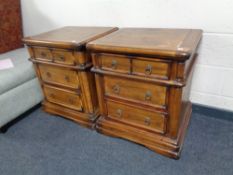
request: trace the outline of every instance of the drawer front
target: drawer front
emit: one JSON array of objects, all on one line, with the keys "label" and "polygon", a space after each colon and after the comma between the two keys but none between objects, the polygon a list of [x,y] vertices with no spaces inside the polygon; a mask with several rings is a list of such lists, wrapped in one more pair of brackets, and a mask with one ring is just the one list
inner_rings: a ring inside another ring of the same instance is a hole
[{"label": "drawer front", "polygon": [[143,76],[159,78],[166,79],[168,79],[169,73],[169,63],[156,61],[150,61],[137,59],[133,59],[132,62],[132,74]]},{"label": "drawer front", "polygon": [[68,87],[77,89],[78,87],[79,89],[79,81],[78,77],[77,72],[69,69],[53,66],[51,66],[43,64],[40,64],[38,65],[42,80],[45,82],[52,83],[65,86]]},{"label": "drawer front", "polygon": [[74,57],[72,52],[70,51],[59,49],[54,49],[52,50],[53,60],[56,64],[57,63],[69,65],[74,65],[75,63],[75,57]]},{"label": "drawer front", "polygon": [[166,127],[166,117],[162,114],[154,112],[148,111],[125,105],[125,104],[116,103],[108,101],[107,102],[108,116],[111,118],[113,118],[129,124],[145,128],[153,130],[160,133],[165,133]]},{"label": "drawer front", "polygon": [[112,96],[122,98],[126,98],[126,100],[132,100],[136,101],[140,103],[145,103],[150,105],[165,106],[166,104],[166,99],[167,89],[166,87],[157,85],[150,83],[141,82],[130,79],[126,79],[109,76],[104,76],[104,80],[105,94],[107,96]]},{"label": "drawer front", "polygon": [[105,70],[107,70],[123,73],[129,73],[130,71],[130,60],[127,58],[122,56],[109,54],[101,54],[97,57],[101,60],[101,68]]},{"label": "drawer front", "polygon": [[59,88],[55,88],[50,86],[44,85],[44,89],[45,95],[48,101],[54,103],[70,108],[75,110],[82,111],[82,103],[80,98],[79,95],[74,92],[70,91],[63,90]]},{"label": "drawer front", "polygon": [[46,61],[52,61],[52,54],[50,50],[48,48],[44,47],[35,47],[33,48],[35,59]]}]

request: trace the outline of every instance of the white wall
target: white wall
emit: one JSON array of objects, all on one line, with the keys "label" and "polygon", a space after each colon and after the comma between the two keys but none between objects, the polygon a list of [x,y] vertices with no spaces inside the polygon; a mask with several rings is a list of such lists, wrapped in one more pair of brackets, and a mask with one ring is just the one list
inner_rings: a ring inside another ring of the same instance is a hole
[{"label": "white wall", "polygon": [[189,28],[199,28],[205,30],[199,52],[200,54],[198,63],[195,69],[191,95],[191,101],[197,103],[215,107],[233,110],[233,0],[141,0],[22,0],[22,5],[24,32],[25,36],[32,35],[59,27],[68,25],[89,26],[107,26],[130,27],[150,27]]}]

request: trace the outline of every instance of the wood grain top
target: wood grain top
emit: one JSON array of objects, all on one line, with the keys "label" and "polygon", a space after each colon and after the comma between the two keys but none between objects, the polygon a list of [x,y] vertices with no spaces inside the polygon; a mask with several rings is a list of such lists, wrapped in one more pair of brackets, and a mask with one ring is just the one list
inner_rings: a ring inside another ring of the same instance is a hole
[{"label": "wood grain top", "polygon": [[123,28],[114,32],[103,37],[88,43],[87,46],[88,49],[93,51],[100,52],[119,53],[145,55],[167,57],[173,57],[177,59],[187,59],[196,49],[201,38],[202,34],[202,30],[196,29],[170,29],[136,28]]},{"label": "wood grain top", "polygon": [[68,48],[78,48],[84,45],[88,42],[112,32],[118,29],[119,28],[109,27],[76,27],[68,26],[70,27],[65,27],[54,30],[34,36],[24,38],[22,41],[28,45],[46,46],[51,47]]}]

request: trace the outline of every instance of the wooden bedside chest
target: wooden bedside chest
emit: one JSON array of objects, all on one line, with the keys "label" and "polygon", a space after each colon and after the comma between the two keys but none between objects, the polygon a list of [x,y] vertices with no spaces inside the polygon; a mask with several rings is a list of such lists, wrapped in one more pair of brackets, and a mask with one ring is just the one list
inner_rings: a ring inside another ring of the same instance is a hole
[{"label": "wooden bedside chest", "polygon": [[99,27],[66,27],[55,30],[35,36],[24,38],[23,41],[27,45],[31,57],[30,59],[33,63],[40,81],[45,98],[43,104],[44,111],[66,117],[88,127],[93,127],[95,121],[99,114],[99,109],[97,101],[94,79],[93,74],[89,72],[92,65],[90,55],[87,54],[85,44],[90,41],[103,36],[117,30],[117,28]]},{"label": "wooden bedside chest", "polygon": [[196,58],[196,50],[202,34],[202,30],[176,29],[152,29],[126,28],[119,30],[97,40],[88,43],[87,47],[92,53],[92,57],[94,66],[91,71],[95,73],[95,76],[101,117],[97,120],[97,130],[102,133],[112,136],[124,138],[141,144],[161,154],[174,158],[179,158],[180,153],[184,138],[190,118],[192,109],[189,97],[190,87],[193,69]]}]

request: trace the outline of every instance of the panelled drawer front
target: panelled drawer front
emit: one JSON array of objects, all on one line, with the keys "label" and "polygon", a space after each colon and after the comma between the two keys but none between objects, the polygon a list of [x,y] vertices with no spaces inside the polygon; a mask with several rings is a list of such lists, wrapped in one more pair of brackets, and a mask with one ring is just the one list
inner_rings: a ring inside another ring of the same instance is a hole
[{"label": "panelled drawer front", "polygon": [[50,50],[48,49],[50,48],[42,47],[34,47],[33,49],[35,57],[35,59],[46,61],[52,61],[53,57],[52,59],[52,54]]},{"label": "panelled drawer front", "polygon": [[166,96],[167,88],[163,86],[156,85],[151,83],[140,82],[135,80],[124,79],[111,76],[104,76],[104,80],[105,94],[107,96],[112,96],[117,97],[124,98],[127,100],[135,100],[139,102],[140,103],[144,103],[152,105],[163,106],[167,105],[166,104]]},{"label": "panelled drawer front", "polygon": [[79,89],[79,81],[78,77],[77,72],[69,69],[53,66],[51,66],[43,64],[40,64],[38,65],[41,76],[43,81],[56,84],[62,85],[68,87],[77,89],[78,87]]},{"label": "panelled drawer front", "polygon": [[132,74],[143,76],[159,78],[166,79],[168,79],[169,67],[169,63],[156,61],[150,61],[137,59],[133,59],[132,62]]},{"label": "panelled drawer front", "polygon": [[75,110],[82,111],[82,103],[80,98],[79,95],[74,92],[65,90],[58,88],[53,87],[45,85],[44,84],[44,89],[45,95],[48,101],[54,103],[70,108]]},{"label": "panelled drawer front", "polygon": [[101,64],[101,68],[105,70],[107,70],[123,73],[129,73],[130,71],[130,60],[123,56],[114,55],[110,54],[101,54],[99,55],[98,56],[99,61],[100,59]]},{"label": "panelled drawer front", "polygon": [[107,101],[108,116],[111,118],[117,119],[129,124],[145,128],[153,130],[160,133],[165,133],[166,127],[166,117],[162,114],[154,112],[148,111],[125,105],[125,104],[116,103],[109,101]]},{"label": "panelled drawer front", "polygon": [[61,49],[54,49],[52,50],[53,60],[56,64],[57,63],[69,65],[74,65],[75,63],[75,57],[74,57],[72,52],[70,51],[65,50]]}]

